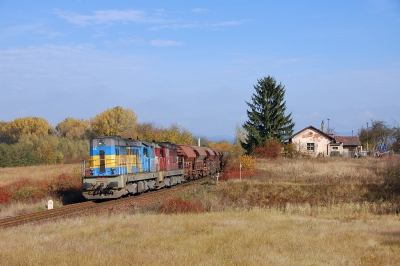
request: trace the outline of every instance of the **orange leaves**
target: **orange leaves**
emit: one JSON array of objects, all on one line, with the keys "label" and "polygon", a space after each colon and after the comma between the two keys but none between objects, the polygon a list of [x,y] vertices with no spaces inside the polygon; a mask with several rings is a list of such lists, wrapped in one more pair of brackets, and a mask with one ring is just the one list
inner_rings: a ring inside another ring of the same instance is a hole
[{"label": "orange leaves", "polygon": [[63,173],[56,177],[51,180],[39,181],[26,178],[22,178],[12,183],[0,187],[0,203],[8,203],[17,201],[20,202],[25,202],[35,200],[40,200],[54,194],[59,196],[68,193],[79,191],[81,190],[81,178],[77,175],[70,175]]},{"label": "orange leaves", "polygon": [[277,140],[272,139],[267,142],[261,147],[256,148],[255,150],[255,154],[257,157],[264,158],[276,158],[280,156],[281,155],[283,151],[283,147],[281,143]]},{"label": "orange leaves", "polygon": [[238,157],[230,157],[227,164],[226,168],[223,173],[220,179],[221,180],[235,179],[244,178],[250,178],[254,173],[256,165],[256,161],[254,157],[249,155],[241,155]]},{"label": "orange leaves", "polygon": [[221,151],[229,151],[232,147],[232,145],[227,141],[221,141],[214,143],[210,142],[210,148],[215,149]]}]

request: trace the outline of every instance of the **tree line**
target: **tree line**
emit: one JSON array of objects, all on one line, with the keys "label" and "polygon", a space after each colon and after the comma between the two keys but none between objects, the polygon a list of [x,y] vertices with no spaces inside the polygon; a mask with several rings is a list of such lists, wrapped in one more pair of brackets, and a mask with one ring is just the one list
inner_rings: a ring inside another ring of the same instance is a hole
[{"label": "tree line", "polygon": [[[88,120],[68,117],[54,127],[51,126],[48,121],[42,118],[34,117],[30,117],[18,118],[10,122],[0,121],[0,167],[25,166],[43,164],[53,164],[73,162],[77,162],[89,155],[89,139],[103,136],[120,136],[123,138],[129,138],[150,141],[167,141],[178,144],[197,145],[197,137],[184,128],[175,123],[167,127],[156,126],[154,123],[137,123],[137,115],[130,109],[126,109],[118,106],[107,110]],[[226,150],[230,148],[230,144],[225,141],[214,143],[202,137],[202,145],[221,150]]]},{"label": "tree line", "polygon": [[359,132],[359,138],[364,148],[368,147],[369,150],[379,150],[382,144],[384,144],[388,150],[391,150],[395,152],[400,152],[400,127],[397,123],[393,123],[393,125],[389,125],[386,121],[380,120],[371,120],[371,122],[367,124],[367,127],[362,127]]}]

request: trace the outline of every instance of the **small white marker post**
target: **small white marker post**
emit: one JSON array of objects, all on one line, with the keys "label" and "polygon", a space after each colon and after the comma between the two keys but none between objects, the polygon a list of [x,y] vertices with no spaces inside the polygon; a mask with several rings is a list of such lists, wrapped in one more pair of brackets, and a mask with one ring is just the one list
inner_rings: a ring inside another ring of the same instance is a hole
[{"label": "small white marker post", "polygon": [[240,182],[242,179],[241,177],[241,173],[242,165],[240,161]]},{"label": "small white marker post", "polygon": [[53,202],[54,201],[50,200],[48,202],[47,208],[48,206],[48,210],[54,209],[53,208]]}]

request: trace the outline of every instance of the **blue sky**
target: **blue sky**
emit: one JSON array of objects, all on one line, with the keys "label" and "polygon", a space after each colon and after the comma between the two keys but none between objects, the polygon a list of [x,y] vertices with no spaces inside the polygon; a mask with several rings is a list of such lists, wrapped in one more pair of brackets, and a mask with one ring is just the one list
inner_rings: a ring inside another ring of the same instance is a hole
[{"label": "blue sky", "polygon": [[20,117],[33,116],[44,118],[54,126],[68,117],[87,119],[115,106],[132,109],[138,116],[140,122],[150,122],[167,127],[174,122],[195,134],[213,139],[216,136],[234,137],[236,125],[242,125],[247,119],[245,101],[250,101],[257,79],[270,75],[285,86],[287,111],[292,113],[296,132],[310,125],[319,127],[322,120],[339,134],[350,135],[372,119],[383,120],[391,124],[400,122],[400,1],[386,0],[320,1],[219,0],[201,1],[22,1],[0,0],[0,121],[10,121]]}]

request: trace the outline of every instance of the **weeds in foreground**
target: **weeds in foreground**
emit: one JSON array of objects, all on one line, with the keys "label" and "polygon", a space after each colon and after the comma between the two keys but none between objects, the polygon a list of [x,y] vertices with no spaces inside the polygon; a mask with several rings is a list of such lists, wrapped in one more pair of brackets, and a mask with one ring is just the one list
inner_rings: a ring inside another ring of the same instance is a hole
[{"label": "weeds in foreground", "polygon": [[243,208],[251,208],[255,207],[274,208],[285,210],[289,206],[308,206],[307,208],[331,207],[339,205],[346,205],[363,206],[376,214],[400,214],[400,163],[398,158],[392,158],[388,160],[368,159],[363,160],[351,159],[311,159],[293,160],[289,159],[269,160],[258,160],[257,171],[240,182],[237,177],[226,182],[218,182],[217,191],[223,203],[227,205]]},{"label": "weeds in foreground", "polygon": [[204,208],[202,204],[203,203],[192,201],[194,200],[188,199],[182,199],[177,197],[172,199],[171,199],[161,204],[159,208],[159,212],[162,213],[168,214],[187,213],[189,212],[198,213],[204,212]]},{"label": "weeds in foreground", "polygon": [[[171,215],[133,215],[127,214],[88,216],[60,220],[39,225],[24,225],[17,228],[4,228],[0,240],[0,260],[10,265],[111,265],[201,265],[400,265],[399,219],[395,216],[375,216],[368,214],[359,217],[349,216],[337,217],[335,213],[332,218],[327,212],[326,218],[283,213],[279,210],[254,208],[248,211],[233,211],[202,213],[190,213]],[[20,241],[27,238],[30,241]]]},{"label": "weeds in foreground", "polygon": [[81,194],[81,179],[79,175],[72,175],[63,173],[49,180],[37,180],[26,178],[21,178],[18,180],[0,187],[0,203],[27,202],[39,201],[45,198],[52,197],[58,197],[63,198],[63,201],[68,202],[77,194]]}]

